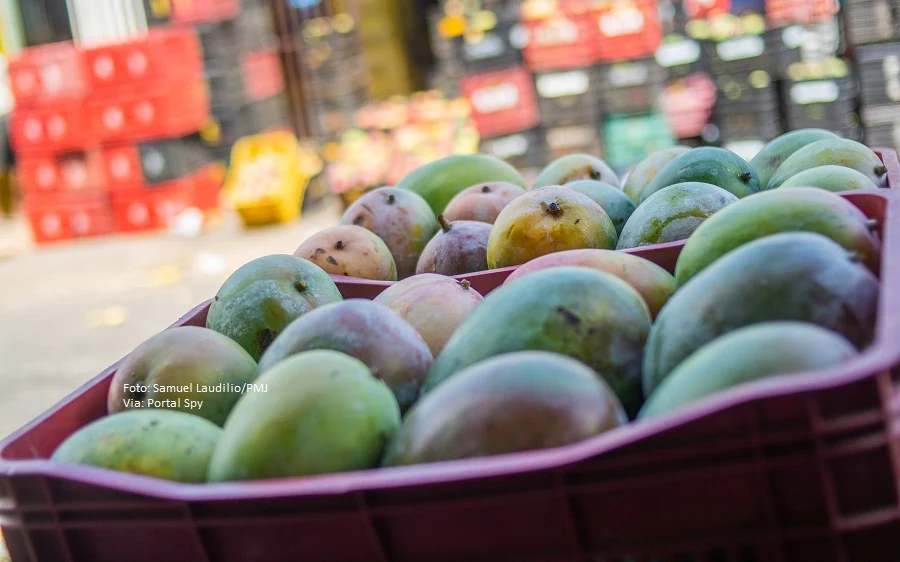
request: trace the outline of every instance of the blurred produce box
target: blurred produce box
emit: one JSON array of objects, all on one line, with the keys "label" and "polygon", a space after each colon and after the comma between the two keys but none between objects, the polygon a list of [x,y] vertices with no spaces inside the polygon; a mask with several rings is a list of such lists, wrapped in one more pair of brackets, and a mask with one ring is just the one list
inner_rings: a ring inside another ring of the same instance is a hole
[{"label": "blurred produce box", "polygon": [[652,57],[638,60],[603,65],[599,66],[600,80],[600,87],[599,98],[603,114],[632,113],[640,113],[649,111],[658,103],[665,86],[665,71]]},{"label": "blurred produce box", "polygon": [[84,60],[71,42],[49,44],[23,50],[10,58],[8,64],[8,72],[11,89],[17,105],[20,109],[36,107],[65,99],[80,99],[87,93],[88,87]]},{"label": "blurred produce box", "polygon": [[23,154],[17,159],[16,172],[20,188],[25,198],[42,197],[52,197],[57,194],[76,193],[103,194],[106,186],[102,162],[95,153],[75,152],[50,155],[33,155]]},{"label": "blurred produce box", "polygon": [[241,11],[241,0],[189,0],[183,1],[173,0],[171,20],[178,23],[200,23],[235,19]]},{"label": "blurred produce box", "polygon": [[669,129],[666,117],[661,113],[654,112],[641,115],[617,115],[608,117],[603,123],[603,135],[605,147],[605,159],[612,167],[621,173],[638,163],[651,153],[675,144],[675,140]]},{"label": "blurred produce box", "polygon": [[108,234],[114,230],[113,217],[109,201],[104,194],[90,193],[70,192],[63,194],[55,193],[49,197],[32,198],[24,200],[24,210],[32,231],[36,243],[40,244],[70,240],[78,238]]},{"label": "blurred produce box", "polygon": [[817,23],[831,19],[838,12],[839,6],[837,0],[765,0],[765,11],[767,19],[774,25],[805,24]]},{"label": "blurred produce box", "polygon": [[834,131],[842,136],[856,140],[861,140],[857,107],[858,83],[855,76],[851,75],[848,63],[840,59],[833,59],[825,61],[813,61],[792,64],[787,73],[792,78],[784,83],[783,105],[787,129],[810,128],[821,128]]},{"label": "blurred produce box", "polygon": [[79,150],[94,144],[96,136],[83,103],[81,99],[61,99],[54,102],[51,107],[45,105],[38,109],[18,108],[13,112],[10,123],[10,139],[13,147],[17,153],[29,152],[46,154],[55,152]]},{"label": "blurred produce box", "polygon": [[655,59],[658,65],[664,69],[666,79],[670,81],[686,77],[701,72],[709,72],[708,50],[703,48],[698,40],[679,35],[667,35],[655,52]]},{"label": "blurred produce box", "polygon": [[592,2],[589,14],[598,32],[596,50],[597,61],[604,62],[627,60],[653,56],[661,42],[662,34],[657,2],[656,0],[620,0],[610,1]]},{"label": "blurred produce box", "polygon": [[531,130],[481,140],[481,151],[506,161],[519,170],[541,168],[547,164],[545,135],[542,129],[536,128]]},{"label": "blurred produce box", "polygon": [[558,11],[545,12],[541,10],[531,10],[527,4],[523,7],[522,20],[526,38],[522,48],[522,55],[527,67],[534,71],[557,70],[586,67],[595,63],[597,59],[597,32],[594,21],[589,14],[566,11],[566,4]]},{"label": "blurred produce box", "polygon": [[511,67],[521,64],[522,59],[520,50],[526,40],[526,30],[519,22],[519,11],[517,5],[513,4],[508,7],[501,9],[497,12],[483,11],[477,13],[478,17],[471,20],[463,34],[454,38],[456,52],[465,70],[471,73]]},{"label": "blurred produce box", "polygon": [[896,0],[845,0],[843,4],[846,14],[847,34],[852,43],[858,45],[900,39],[900,3]]},{"label": "blurred produce box", "polygon": [[603,145],[601,141],[599,128],[597,123],[558,127],[545,128],[546,160],[548,162],[567,154],[578,153],[585,153],[600,157],[603,153]]},{"label": "blurred produce box", "polygon": [[535,87],[542,125],[552,127],[598,122],[601,115],[600,75],[594,67],[552,72],[539,72],[534,74]]},{"label": "blurred produce box", "polygon": [[481,136],[485,137],[502,135],[534,128],[540,123],[540,117],[535,88],[531,75],[522,66],[513,68],[466,76],[461,80],[460,87],[461,94],[468,100],[472,108],[472,118]]},{"label": "blurred produce box", "polygon": [[661,105],[670,128],[675,138],[682,139],[694,138],[702,136],[712,118],[712,113],[717,97],[717,87],[711,76],[705,73],[697,73],[672,82],[666,87],[661,99]]},{"label": "blurred produce box", "polygon": [[864,105],[880,105],[900,103],[900,42],[861,46],[855,51],[861,90],[861,98]]},{"label": "blurred produce box", "polygon": [[864,126],[864,140],[869,145],[875,147],[900,148],[900,103],[882,106],[863,106],[862,111],[862,119]]},{"label": "blurred produce box", "polygon": [[779,109],[779,99],[777,87],[769,73],[764,70],[756,70],[746,74],[737,74],[717,77],[718,92],[714,112],[714,118],[724,141],[748,138],[770,140],[782,132]]}]

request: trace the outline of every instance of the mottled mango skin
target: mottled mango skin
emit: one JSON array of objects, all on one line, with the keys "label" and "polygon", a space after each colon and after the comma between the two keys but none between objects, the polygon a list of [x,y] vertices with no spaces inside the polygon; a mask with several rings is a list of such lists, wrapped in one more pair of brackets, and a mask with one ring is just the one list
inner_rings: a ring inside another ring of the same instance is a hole
[{"label": "mottled mango skin", "polygon": [[561,446],[578,442],[623,425],[627,419],[617,398],[599,376],[584,364],[564,356],[545,352],[517,352],[486,360],[466,369],[422,400],[409,414],[385,454],[384,467],[480,457]]},{"label": "mottled mango skin", "polygon": [[450,276],[488,270],[487,257],[487,245],[492,228],[490,224],[474,221],[458,221],[451,223],[445,221],[443,227],[428,244],[422,254],[416,268],[416,274],[431,273]]},{"label": "mottled mango skin", "polygon": [[621,250],[686,239],[709,217],[726,206],[739,200],[736,196],[714,185],[697,182],[688,182],[667,187],[653,194],[644,201],[631,216],[619,237],[617,249]]},{"label": "mottled mango skin", "polygon": [[158,409],[143,409],[119,413],[101,418],[82,428],[65,440],[52,455],[51,460],[62,463],[92,466],[186,483],[199,483],[205,481],[211,457],[222,432],[221,428],[206,419],[179,411]]},{"label": "mottled mango skin", "polygon": [[816,187],[833,192],[840,192],[864,189],[873,190],[878,188],[872,180],[857,170],[837,165],[827,165],[808,169],[798,173],[781,184],[780,188],[793,187]]},{"label": "mottled mango skin", "polygon": [[286,358],[303,352],[320,349],[342,352],[363,362],[377,379],[384,381],[394,394],[403,412],[414,402],[425,376],[432,365],[433,357],[427,345],[415,328],[390,308],[367,300],[351,299],[321,307],[307,314],[290,324],[275,340],[260,360],[259,371],[264,374]]},{"label": "mottled mango skin", "polygon": [[565,185],[565,186],[588,196],[602,207],[613,223],[617,234],[621,234],[622,229],[636,207],[634,202],[618,188],[605,183],[592,180],[579,180]]},{"label": "mottled mango skin", "polygon": [[533,350],[557,352],[578,359],[596,371],[611,386],[629,414],[635,414],[642,401],[640,386],[641,358],[651,322],[649,311],[643,299],[630,285],[613,275],[581,267],[559,267],[533,273],[515,282],[502,286],[486,296],[484,302],[469,315],[449,341],[429,372],[423,387],[423,394],[430,392],[465,368],[487,358],[515,351]]},{"label": "mottled mango skin", "polygon": [[518,185],[506,182],[490,182],[469,187],[455,196],[446,207],[443,213],[445,219],[451,222],[462,220],[476,221],[493,224],[500,212],[509,202],[525,193],[524,189]]},{"label": "mottled mango skin", "polygon": [[583,249],[560,252],[540,257],[525,264],[518,268],[506,279],[505,284],[511,283],[527,275],[546,269],[563,266],[582,266],[612,274],[626,282],[639,293],[648,306],[651,315],[654,319],[661,309],[675,291],[676,287],[674,278],[668,271],[646,259],[626,253],[609,250]]},{"label": "mottled mango skin", "polygon": [[243,266],[228,278],[211,303],[207,319],[207,327],[228,336],[242,346],[257,362],[267,347],[290,322],[318,306],[342,300],[342,296],[332,279],[320,268],[307,260],[287,255],[272,255],[256,259]]},{"label": "mottled mango skin", "polygon": [[742,327],[768,321],[789,320],[808,322],[840,333],[860,349],[873,339],[879,282],[868,269],[854,262],[846,250],[822,235],[804,232],[791,232],[771,235],[749,243],[723,256],[678,290],[658,316],[648,339],[643,363],[644,391],[648,396],[666,376],[693,353],[717,337]]},{"label": "mottled mango skin", "polygon": [[613,223],[603,208],[586,195],[562,186],[549,186],[534,190],[514,200],[501,212],[491,231],[487,252],[488,266],[493,269],[522,264],[540,256],[560,251],[583,248],[614,249],[617,242],[617,235]]},{"label": "mottled mango skin", "polygon": [[353,225],[343,225],[326,229],[313,235],[298,247],[294,254],[310,261],[321,268],[330,275],[343,276],[382,281],[396,281],[398,277],[397,268],[389,248],[376,234],[364,228]]},{"label": "mottled mango skin", "polygon": [[[221,426],[240,396],[237,392],[210,393],[201,391],[197,385],[210,386],[225,382],[240,387],[256,378],[257,364],[249,353],[233,340],[213,330],[197,327],[184,326],[168,329],[152,337],[138,347],[123,360],[112,379],[108,396],[108,413],[113,413],[144,407],[154,407],[159,402],[181,404],[172,408],[199,416]],[[193,388],[184,392],[171,391],[164,387],[187,387],[193,383]],[[134,391],[138,383],[148,388],[146,393]],[[203,402],[199,407],[188,407],[189,401],[193,404]]]},{"label": "mottled mango skin", "polygon": [[803,171],[813,168],[826,165],[837,165],[857,170],[866,176],[879,188],[887,187],[887,170],[877,155],[863,144],[848,139],[838,138],[820,140],[802,147],[788,157],[776,171],[769,182],[768,189],[777,188],[790,178]]},{"label": "mottled mango skin", "polygon": [[680,155],[664,166],[643,191],[641,195],[642,202],[661,189],[676,184],[690,182],[708,183],[719,187],[741,198],[761,190],[761,186],[755,173],[748,163],[735,153],[725,149],[713,147],[700,147]]},{"label": "mottled mango skin", "polygon": [[674,146],[655,152],[648,156],[638,164],[629,175],[623,187],[623,192],[636,204],[640,203],[642,193],[647,186],[655,177],[664,166],[679,156],[691,150],[689,147],[679,146]]},{"label": "mottled mango skin", "polygon": [[828,237],[849,251],[858,253],[865,264],[875,273],[879,271],[880,245],[878,238],[871,232],[865,215],[849,201],[835,194],[816,188],[796,188],[786,187],[753,195],[731,205],[708,219],[694,232],[679,255],[675,272],[676,282],[681,286],[722,256],[748,242],[779,232],[814,232]]},{"label": "mottled mango skin", "polygon": [[751,166],[757,174],[761,187],[767,187],[771,178],[784,161],[795,152],[804,146],[823,139],[838,138],[836,134],[826,130],[810,128],[792,131],[777,137],[765,145],[761,151],[749,162]]},{"label": "mottled mango skin", "polygon": [[817,326],[800,322],[781,321],[761,323],[739,329],[724,335],[697,350],[673,371],[650,396],[638,416],[645,419],[656,417],[726,389],[763,378],[820,369],[843,363],[858,354],[854,346],[841,335]]},{"label": "mottled mango skin", "polygon": [[541,172],[533,185],[533,189],[548,186],[562,185],[579,180],[593,180],[603,182],[616,187],[621,187],[620,180],[613,170],[602,159],[586,154],[570,154],[561,157],[548,164]]},{"label": "mottled mango skin", "polygon": [[483,296],[470,286],[467,281],[461,281],[437,274],[421,274],[403,280],[391,286],[376,297],[374,302],[387,306],[399,314],[415,328],[425,341],[434,357],[438,356],[456,329],[471,312],[484,300]]},{"label": "mottled mango skin", "polygon": [[398,277],[402,279],[413,275],[419,258],[427,243],[440,228],[429,204],[420,196],[408,190],[389,187],[383,187],[365,194],[353,203],[344,214],[341,220],[341,225],[354,225],[362,227],[376,234],[388,247],[396,265]]},{"label": "mottled mango skin", "polygon": [[385,446],[393,437],[400,424],[400,411],[395,399],[385,383],[376,379],[361,361],[335,351],[320,350],[303,353],[289,358],[260,376],[257,383],[267,385],[266,392],[248,394],[239,401],[225,425],[209,466],[208,482],[251,480],[323,474],[372,468],[378,464]]}]

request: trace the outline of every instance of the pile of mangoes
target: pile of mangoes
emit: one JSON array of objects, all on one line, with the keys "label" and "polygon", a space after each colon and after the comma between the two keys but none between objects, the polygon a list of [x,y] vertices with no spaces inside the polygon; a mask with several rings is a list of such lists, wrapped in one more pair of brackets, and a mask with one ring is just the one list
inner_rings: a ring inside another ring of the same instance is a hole
[{"label": "pile of mangoes", "polygon": [[[560,446],[581,441],[635,420],[655,417],[752,380],[834,366],[852,359],[873,341],[879,288],[880,226],[834,191],[885,187],[887,170],[869,148],[821,130],[801,130],[774,139],[751,163],[724,149],[674,147],[649,156],[623,182],[600,158],[571,154],[548,165],[528,192],[516,170],[486,155],[453,156],[418,169],[394,187],[377,188],[349,206],[340,224],[304,240],[293,255],[268,255],[244,265],[227,280],[210,305],[205,327],[173,327],[142,344],[121,363],[109,386],[108,414],[63,441],[52,458],[184,482],[221,482],[299,476],[470,458]],[[686,239],[673,274],[646,259],[618,250]],[[396,281],[372,301],[342,298],[334,276]],[[461,275],[517,265],[498,289],[483,297]]]}]

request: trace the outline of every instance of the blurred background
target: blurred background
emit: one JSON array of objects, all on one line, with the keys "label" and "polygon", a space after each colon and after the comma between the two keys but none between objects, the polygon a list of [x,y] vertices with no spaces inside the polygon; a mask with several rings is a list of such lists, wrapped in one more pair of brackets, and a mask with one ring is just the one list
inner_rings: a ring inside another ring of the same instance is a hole
[{"label": "blurred background", "polygon": [[292,252],[308,235],[336,222],[343,208],[367,189],[392,184],[413,168],[449,154],[483,151],[504,158],[529,176],[554,157],[577,151],[600,155],[622,173],[652,151],[675,144],[725,146],[749,159],[765,142],[790,129],[818,126],[874,146],[900,146],[900,0],[525,0],[1,0],[0,5],[0,106],[3,146],[0,155],[0,435],[11,432],[214,293],[232,270],[259,255]]}]

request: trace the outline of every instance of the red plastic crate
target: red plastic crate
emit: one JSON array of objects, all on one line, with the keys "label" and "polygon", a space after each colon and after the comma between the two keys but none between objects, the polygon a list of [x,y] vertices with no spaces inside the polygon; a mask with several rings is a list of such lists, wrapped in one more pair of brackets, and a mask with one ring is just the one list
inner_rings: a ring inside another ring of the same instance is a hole
[{"label": "red plastic crate", "polygon": [[51,107],[36,109],[18,108],[13,111],[10,126],[10,136],[13,148],[19,153],[50,154],[59,152],[83,150],[87,146],[95,144],[84,103],[80,100],[60,99],[53,103]]},{"label": "red plastic crate", "polygon": [[114,221],[116,231],[124,233],[154,231],[168,228],[174,218],[186,209],[194,206],[195,201],[194,178],[185,178],[150,188],[137,188],[132,190],[111,192],[111,196]]},{"label": "red plastic crate", "polygon": [[480,135],[485,136],[494,136],[526,130],[538,126],[540,119],[536,95],[530,72],[521,67],[513,68],[466,76],[460,80],[460,93],[468,99],[472,107],[472,119]]},{"label": "red plastic crate", "polygon": [[17,165],[17,177],[23,193],[26,198],[47,194],[50,195],[62,192],[102,192],[105,188],[105,181],[102,164],[95,151],[79,152],[49,156],[31,156],[26,154],[19,158]]},{"label": "red plastic crate", "polygon": [[138,93],[148,88],[156,88],[165,84],[177,84],[200,80],[203,74],[203,56],[199,38],[191,27],[171,27],[167,28],[154,28],[143,38],[126,42],[99,46],[83,50],[82,54],[92,90],[92,96],[102,98],[118,97],[133,92]]},{"label": "red plastic crate", "polygon": [[838,11],[839,5],[836,0],[765,0],[765,7],[766,17],[772,27],[796,24],[812,24],[830,21]]},{"label": "red plastic crate", "polygon": [[28,48],[18,53],[9,60],[8,70],[11,90],[19,108],[30,108],[46,106],[59,98],[80,99],[88,92],[81,56],[71,42],[51,44]]},{"label": "red plastic crate", "polygon": [[103,147],[98,153],[98,157],[109,191],[131,190],[144,185],[144,180],[139,150],[135,144],[123,144]]},{"label": "red plastic crate", "polygon": [[662,34],[656,0],[612,0],[593,7],[590,16],[595,26],[596,40],[596,55],[598,61],[607,62],[640,58],[654,55],[661,42]]},{"label": "red plastic crate", "polygon": [[199,130],[210,120],[208,91],[205,83],[201,80],[174,86],[168,86],[107,100],[92,100],[87,107],[87,114],[94,136],[104,142],[146,140],[184,136]]},{"label": "red plastic crate", "polygon": [[[106,412],[106,396],[115,365],[0,444],[0,523],[14,561],[65,560],[72,562],[141,562],[203,560],[226,562],[315,560],[417,562],[507,560],[521,562],[649,561],[896,562],[900,543],[900,434],[897,430],[900,390],[900,349],[896,344],[900,323],[900,198],[886,193],[849,193],[845,196],[880,224],[883,241],[879,309],[875,343],[856,359],[825,371],[759,381],[707,399],[672,415],[630,425],[571,446],[488,458],[310,477],[209,485],[187,485],[89,467],[54,464],[46,459],[65,437]],[[671,270],[681,246],[676,243],[632,252]],[[345,298],[371,298],[373,283],[347,283],[335,278]],[[205,325],[208,301],[187,314],[176,325]],[[508,270],[481,275],[481,291],[501,284]],[[891,188],[900,187],[896,153],[882,152],[891,169]]]},{"label": "red plastic crate", "polygon": [[553,16],[537,19],[524,19],[521,24],[527,33],[527,41],[522,49],[522,56],[528,68],[534,71],[557,70],[586,67],[594,64],[597,59],[597,42],[598,34],[596,23],[589,13],[571,13],[557,12]]},{"label": "red plastic crate", "polygon": [[108,198],[104,194],[58,193],[52,199],[46,196],[34,199],[25,199],[24,210],[29,221],[35,242],[41,244],[70,240],[78,238],[107,234],[113,231],[112,217]]},{"label": "red plastic crate", "polygon": [[276,49],[267,49],[250,53],[244,56],[241,62],[245,92],[248,99],[252,101],[258,101],[272,97],[284,91],[285,86],[280,57]]},{"label": "red plastic crate", "polygon": [[236,18],[242,5],[240,0],[172,0],[172,21],[179,23],[197,23],[230,20]]}]

